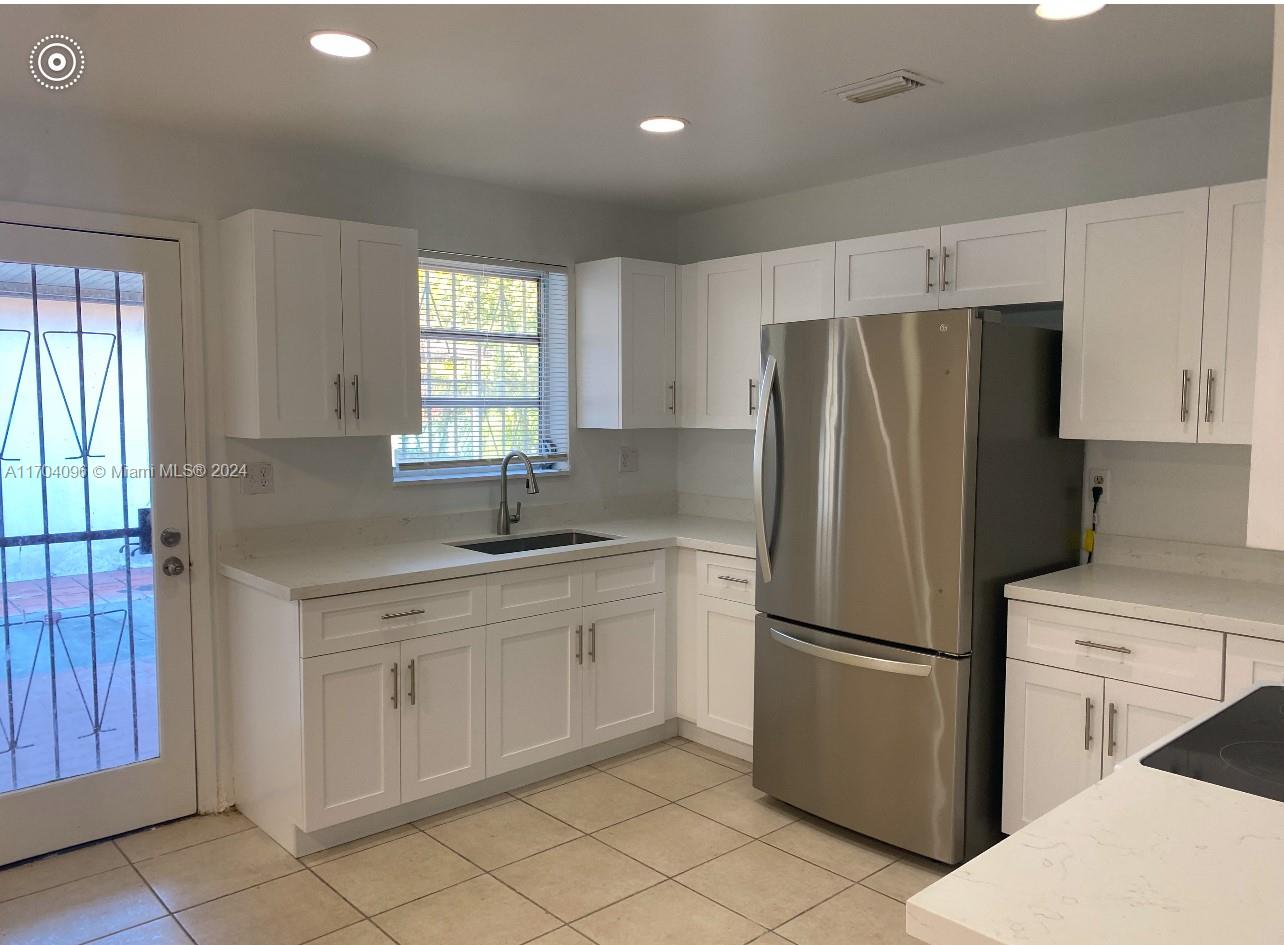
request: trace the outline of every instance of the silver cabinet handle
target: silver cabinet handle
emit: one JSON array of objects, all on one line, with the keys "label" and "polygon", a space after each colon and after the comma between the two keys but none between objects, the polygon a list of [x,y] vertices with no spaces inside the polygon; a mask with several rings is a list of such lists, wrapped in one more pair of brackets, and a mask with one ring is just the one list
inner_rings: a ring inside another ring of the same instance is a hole
[{"label": "silver cabinet handle", "polygon": [[595,623],[591,623],[588,628],[588,653],[590,662],[596,663],[596,646]]},{"label": "silver cabinet handle", "polygon": [[577,626],[575,630],[576,642],[576,663],[582,665],[583,661],[583,630],[582,626]]},{"label": "silver cabinet handle", "polygon": [[748,379],[748,413],[751,415],[755,414],[757,407],[757,398],[755,398],[756,380],[752,377]]},{"label": "silver cabinet handle", "polygon": [[791,636],[773,627],[769,632],[774,639],[783,644],[802,653],[846,665],[888,673],[924,677],[931,674],[932,668],[930,664],[925,664],[890,660],[871,656],[846,652],[825,647]]},{"label": "silver cabinet handle", "polygon": [[1093,707],[1093,703],[1091,697],[1085,697],[1084,748],[1085,751],[1091,751],[1092,735],[1091,727]]},{"label": "silver cabinet handle", "polygon": [[1075,645],[1127,655],[1133,652],[1130,648],[1123,646],[1098,643],[1090,640],[1075,639],[1074,641]]},{"label": "silver cabinet handle", "polygon": [[668,411],[671,413],[675,413],[676,409],[676,381],[670,383],[667,385],[668,393]]},{"label": "silver cabinet handle", "polygon": [[770,582],[772,578],[770,551],[766,530],[763,475],[764,471],[763,465],[767,418],[776,382],[777,361],[774,355],[767,355],[762,388],[767,400],[756,417],[753,457],[753,478],[757,551],[758,563],[764,582]]},{"label": "silver cabinet handle", "polygon": [[729,575],[718,575],[718,580],[744,585],[748,585],[750,583],[748,578],[742,577],[737,577]]},{"label": "silver cabinet handle", "polygon": [[949,286],[948,270],[950,255],[948,248],[942,248],[940,279],[941,291],[946,291]]},{"label": "silver cabinet handle", "polygon": [[411,707],[415,706],[417,701],[416,664],[418,660],[412,660],[407,663],[407,670],[409,678],[408,695],[408,702]]},{"label": "silver cabinet handle", "polygon": [[934,288],[934,284],[932,280],[933,274],[933,255],[930,248],[926,248],[926,255],[925,294],[930,294]]},{"label": "silver cabinet handle", "polygon": [[360,419],[359,378],[359,374],[354,374],[352,378],[353,398],[353,414],[355,419]]},{"label": "silver cabinet handle", "polygon": [[335,389],[335,403],[334,414],[337,419],[342,419],[342,374],[336,374],[333,384]]},{"label": "silver cabinet handle", "polygon": [[386,613],[381,616],[380,620],[388,620],[411,616],[421,615],[426,612],[422,609],[411,609],[409,610]]},{"label": "silver cabinet handle", "polygon": [[1204,419],[1206,423],[1212,423],[1214,419],[1215,370],[1210,368],[1207,372],[1206,379],[1205,406],[1205,414]]},{"label": "silver cabinet handle", "polygon": [[394,662],[391,668],[393,680],[391,701],[394,708],[400,708],[400,663]]},{"label": "silver cabinet handle", "polygon": [[1117,707],[1112,701],[1108,708],[1108,724],[1107,755],[1113,758],[1117,747],[1116,736],[1116,729]]},{"label": "silver cabinet handle", "polygon": [[1180,408],[1180,422],[1184,424],[1189,420],[1189,399],[1191,375],[1191,370],[1184,370],[1181,372],[1182,378],[1181,385]]}]

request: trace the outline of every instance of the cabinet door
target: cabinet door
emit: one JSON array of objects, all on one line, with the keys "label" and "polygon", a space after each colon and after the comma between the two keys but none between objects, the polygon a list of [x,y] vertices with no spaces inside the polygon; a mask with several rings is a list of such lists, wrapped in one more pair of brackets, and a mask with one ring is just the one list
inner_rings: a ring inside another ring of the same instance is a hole
[{"label": "cabinet door", "polygon": [[1101,741],[1104,683],[1100,677],[1008,659],[1005,696],[1002,830],[1012,834],[1100,779],[1102,755]]},{"label": "cabinet door", "polygon": [[621,411],[623,428],[666,428],[676,426],[676,362],[677,354],[676,265],[631,259],[622,259],[621,264],[621,352]]},{"label": "cabinet door", "polygon": [[1209,199],[1207,269],[1205,282],[1199,440],[1203,442],[1250,444],[1256,364],[1266,184],[1264,180],[1213,187]]},{"label": "cabinet door", "polygon": [[689,350],[682,362],[683,371],[677,386],[681,424],[685,427],[751,429],[756,409],[759,366],[759,328],[761,281],[761,257],[757,254],[698,263],[690,274],[693,283],[684,293],[682,346]]},{"label": "cabinet door", "polygon": [[1284,684],[1284,642],[1228,635],[1226,645],[1225,701],[1230,701],[1244,694],[1260,683]]},{"label": "cabinet door", "polygon": [[701,596],[697,603],[697,724],[703,729],[752,745],[754,694],[755,611],[751,605]]},{"label": "cabinet door", "polygon": [[404,699],[401,718],[402,772],[402,802],[408,802],[482,779],[485,775],[485,720],[486,630],[480,627],[429,636],[401,644]]},{"label": "cabinet door", "polygon": [[302,660],[303,686],[303,735],[304,831],[312,831],[401,804],[399,644],[387,644]]},{"label": "cabinet door", "polygon": [[761,322],[765,324],[833,318],[834,314],[834,297],[835,243],[830,242],[764,253],[761,258]]},{"label": "cabinet door", "polygon": [[342,222],[341,227],[345,404],[348,435],[384,435],[421,432],[421,394],[418,296],[418,238],[415,230]]},{"label": "cabinet door", "polygon": [[661,724],[665,718],[666,649],[666,607],[663,593],[587,607],[583,609],[585,679],[583,705],[584,745],[595,744]]},{"label": "cabinet door", "polygon": [[1106,716],[1102,776],[1110,774],[1119,763],[1145,749],[1191,720],[1219,706],[1219,701],[1113,680],[1105,680]]},{"label": "cabinet door", "polygon": [[1067,215],[1061,426],[1061,436],[1070,438],[1194,442],[1197,432],[1208,188],[1071,208]]},{"label": "cabinet door", "polygon": [[487,772],[489,777],[568,752],[582,746],[581,698],[583,646],[581,612],[576,610],[515,620],[487,628],[486,707],[486,732]]},{"label": "cabinet door", "polygon": [[938,274],[941,229],[933,228],[840,241],[836,245],[835,315],[844,316],[914,312],[937,309]]},{"label": "cabinet door", "polygon": [[340,223],[332,220],[254,210],[250,215],[253,250],[253,273],[241,273],[239,278],[253,279],[253,307],[258,335],[241,339],[240,344],[255,345],[257,352],[229,350],[226,357],[250,358],[257,363],[259,437],[312,437],[344,435],[345,427],[342,399],[343,346],[340,253]]},{"label": "cabinet door", "polygon": [[1066,210],[1051,211],[945,226],[941,228],[941,260],[939,306],[943,308],[1060,301],[1063,296],[1063,284]]}]

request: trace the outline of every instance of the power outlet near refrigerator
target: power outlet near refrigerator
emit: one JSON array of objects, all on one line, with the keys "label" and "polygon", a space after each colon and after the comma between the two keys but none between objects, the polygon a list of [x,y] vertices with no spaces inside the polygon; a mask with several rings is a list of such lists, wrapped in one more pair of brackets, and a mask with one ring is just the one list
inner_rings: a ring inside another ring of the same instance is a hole
[{"label": "power outlet near refrigerator", "polygon": [[242,482],[242,493],[247,495],[264,494],[274,493],[274,472],[272,462],[247,462],[246,467],[246,472]]},{"label": "power outlet near refrigerator", "polygon": [[639,467],[639,455],[637,447],[627,446],[621,446],[619,456],[619,472],[624,473],[628,473],[637,472]]}]

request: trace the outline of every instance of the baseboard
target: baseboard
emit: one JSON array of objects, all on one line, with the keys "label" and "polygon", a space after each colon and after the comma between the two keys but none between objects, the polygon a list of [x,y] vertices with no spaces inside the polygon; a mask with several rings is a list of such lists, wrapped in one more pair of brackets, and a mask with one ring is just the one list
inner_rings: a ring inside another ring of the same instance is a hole
[{"label": "baseboard", "polygon": [[695,724],[684,719],[677,719],[677,734],[705,746],[725,753],[752,763],[753,759],[753,751],[752,746],[704,729]]}]

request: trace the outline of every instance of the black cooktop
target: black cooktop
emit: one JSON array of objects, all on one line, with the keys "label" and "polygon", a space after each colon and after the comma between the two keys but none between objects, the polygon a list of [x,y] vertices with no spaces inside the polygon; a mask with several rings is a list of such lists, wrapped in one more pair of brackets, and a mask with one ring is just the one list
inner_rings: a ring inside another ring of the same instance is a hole
[{"label": "black cooktop", "polygon": [[1284,686],[1273,685],[1260,687],[1141,760],[1145,766],[1284,802]]}]

